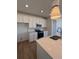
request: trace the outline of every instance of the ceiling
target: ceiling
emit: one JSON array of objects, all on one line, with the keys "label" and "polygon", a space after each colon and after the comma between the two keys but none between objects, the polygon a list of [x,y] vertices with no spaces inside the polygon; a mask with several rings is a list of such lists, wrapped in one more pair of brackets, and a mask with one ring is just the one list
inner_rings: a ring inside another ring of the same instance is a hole
[{"label": "ceiling", "polygon": [[[53,0],[17,0],[17,9],[18,11],[30,14],[44,17],[49,17],[51,6],[52,8],[52,4]],[[29,7],[27,8],[25,7],[26,3]],[[41,13],[41,10],[43,10],[43,13]]]}]

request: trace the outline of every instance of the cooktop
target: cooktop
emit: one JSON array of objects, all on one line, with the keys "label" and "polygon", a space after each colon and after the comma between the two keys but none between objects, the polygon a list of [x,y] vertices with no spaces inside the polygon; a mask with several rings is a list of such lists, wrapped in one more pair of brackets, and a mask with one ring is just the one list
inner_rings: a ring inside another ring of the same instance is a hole
[{"label": "cooktop", "polygon": [[61,38],[61,37],[56,35],[54,36],[49,37],[54,40],[62,39]]}]

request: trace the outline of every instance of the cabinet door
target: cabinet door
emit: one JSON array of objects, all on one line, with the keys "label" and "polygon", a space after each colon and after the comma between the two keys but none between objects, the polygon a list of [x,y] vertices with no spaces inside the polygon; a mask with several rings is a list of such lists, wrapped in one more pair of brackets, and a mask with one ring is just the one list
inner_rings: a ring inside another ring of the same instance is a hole
[{"label": "cabinet door", "polygon": [[35,16],[33,19],[33,28],[36,28],[36,20],[37,20]]},{"label": "cabinet door", "polygon": [[37,33],[35,32],[30,32],[29,35],[29,41],[31,42],[37,39]]},{"label": "cabinet door", "polygon": [[44,31],[44,37],[48,36],[48,31]]},{"label": "cabinet door", "polygon": [[39,20],[39,24],[43,25],[42,26],[42,27],[46,27],[46,20],[41,18]]},{"label": "cabinet door", "polygon": [[17,14],[17,22],[21,22],[21,18],[19,14]]},{"label": "cabinet door", "polygon": [[29,28],[32,28],[32,19],[29,15]]},{"label": "cabinet door", "polygon": [[28,15],[24,15],[23,17],[24,23],[29,23],[29,16]]},{"label": "cabinet door", "polygon": [[23,17],[23,15],[22,14],[18,14],[17,17],[17,22],[24,22]]},{"label": "cabinet door", "polygon": [[41,24],[43,28],[43,19],[40,19],[39,22],[39,24]]},{"label": "cabinet door", "polygon": [[54,59],[52,58],[51,58],[47,52],[37,43],[37,59]]},{"label": "cabinet door", "polygon": [[30,17],[29,22],[29,27],[32,28],[36,28],[36,21],[34,17]]},{"label": "cabinet door", "polygon": [[33,28],[33,19],[31,18],[29,18],[29,28]]},{"label": "cabinet door", "polygon": [[36,18],[35,16],[34,21],[35,24],[34,25],[36,29],[36,25],[39,24],[39,18]]},{"label": "cabinet door", "polygon": [[46,27],[46,20],[44,19],[42,19],[42,27]]},{"label": "cabinet door", "polygon": [[42,25],[42,19],[40,17],[38,20],[38,24]]}]

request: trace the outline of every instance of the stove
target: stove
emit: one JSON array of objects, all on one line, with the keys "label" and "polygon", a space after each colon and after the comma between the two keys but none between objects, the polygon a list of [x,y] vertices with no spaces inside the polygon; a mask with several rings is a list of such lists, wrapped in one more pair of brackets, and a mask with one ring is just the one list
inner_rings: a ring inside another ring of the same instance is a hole
[{"label": "stove", "polygon": [[36,33],[37,31],[37,37],[38,39],[44,37],[44,32],[40,30],[35,30]]}]

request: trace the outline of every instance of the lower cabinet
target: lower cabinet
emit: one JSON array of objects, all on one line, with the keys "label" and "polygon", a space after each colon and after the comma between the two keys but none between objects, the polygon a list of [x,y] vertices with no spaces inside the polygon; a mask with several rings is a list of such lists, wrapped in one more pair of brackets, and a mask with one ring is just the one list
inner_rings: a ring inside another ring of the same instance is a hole
[{"label": "lower cabinet", "polygon": [[44,31],[44,37],[48,36],[48,31]]},{"label": "lower cabinet", "polygon": [[28,34],[29,33],[25,33],[21,34],[18,34],[17,37],[17,42],[25,41],[29,39]]},{"label": "lower cabinet", "polygon": [[52,59],[42,48],[37,42],[37,59]]},{"label": "lower cabinet", "polygon": [[[38,35],[37,37],[38,33],[36,32],[29,32],[29,42],[31,42],[37,40],[38,38],[37,39]],[[44,37],[48,36],[48,31],[44,31]]]},{"label": "lower cabinet", "polygon": [[29,35],[29,42],[31,42],[37,40],[37,32],[30,32]]}]

